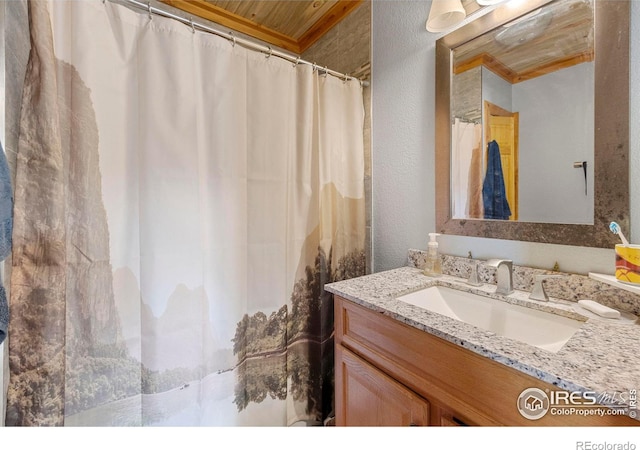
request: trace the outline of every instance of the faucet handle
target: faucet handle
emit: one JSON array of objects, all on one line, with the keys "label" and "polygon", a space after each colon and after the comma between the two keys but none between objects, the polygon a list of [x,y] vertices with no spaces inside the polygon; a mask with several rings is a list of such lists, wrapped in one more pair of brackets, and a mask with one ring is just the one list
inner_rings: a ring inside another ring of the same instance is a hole
[{"label": "faucet handle", "polygon": [[476,260],[471,262],[471,272],[469,277],[466,283],[472,286],[480,286],[483,284],[479,279],[478,275],[478,271],[479,261]]},{"label": "faucet handle", "polygon": [[543,275],[536,275],[534,285],[532,290],[529,296],[529,299],[537,300],[542,301],[549,301],[549,298],[544,288],[543,281],[550,278],[561,278],[566,276],[564,275],[547,275],[541,274]]}]

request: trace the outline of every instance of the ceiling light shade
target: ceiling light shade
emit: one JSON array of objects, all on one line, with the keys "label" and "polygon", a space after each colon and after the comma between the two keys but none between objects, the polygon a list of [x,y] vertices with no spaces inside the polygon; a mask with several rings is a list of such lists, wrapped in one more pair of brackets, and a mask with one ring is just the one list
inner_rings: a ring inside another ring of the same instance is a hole
[{"label": "ceiling light shade", "polygon": [[462,5],[461,0],[433,0],[431,6],[428,18],[426,25],[426,29],[430,32],[438,32],[443,31],[460,23],[465,19],[466,13]]}]

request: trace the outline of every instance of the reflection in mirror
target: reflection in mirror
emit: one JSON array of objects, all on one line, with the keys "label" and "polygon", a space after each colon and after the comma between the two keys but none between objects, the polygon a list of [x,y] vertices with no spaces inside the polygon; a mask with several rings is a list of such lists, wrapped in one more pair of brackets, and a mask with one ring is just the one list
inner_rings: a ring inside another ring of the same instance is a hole
[{"label": "reflection in mirror", "polygon": [[[607,225],[614,220],[627,230],[629,225],[629,173],[628,166],[629,120],[629,2],[598,0],[528,0],[524,2],[508,1],[436,41],[436,231],[445,234],[611,248],[618,242]],[[486,187],[486,170],[490,163],[491,179]],[[554,34],[563,29],[562,37]],[[532,51],[539,46],[541,53]]]},{"label": "reflection in mirror", "polygon": [[594,66],[594,6],[592,0],[557,0],[452,49],[452,94],[451,99],[452,131],[451,204],[453,219],[492,219],[531,222],[593,224],[594,200],[593,181]]}]

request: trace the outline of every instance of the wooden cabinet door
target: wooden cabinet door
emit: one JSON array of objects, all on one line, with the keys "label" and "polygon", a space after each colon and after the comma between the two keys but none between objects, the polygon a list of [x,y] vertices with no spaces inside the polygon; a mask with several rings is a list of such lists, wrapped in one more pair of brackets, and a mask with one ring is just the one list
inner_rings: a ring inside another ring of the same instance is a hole
[{"label": "wooden cabinet door", "polygon": [[336,348],[336,425],[341,426],[425,426],[429,424],[429,402],[343,347],[339,345]]}]

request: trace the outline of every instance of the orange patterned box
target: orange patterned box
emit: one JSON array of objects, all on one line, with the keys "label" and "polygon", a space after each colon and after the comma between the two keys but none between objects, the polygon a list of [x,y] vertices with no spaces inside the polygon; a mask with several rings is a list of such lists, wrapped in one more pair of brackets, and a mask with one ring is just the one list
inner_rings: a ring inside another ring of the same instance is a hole
[{"label": "orange patterned box", "polygon": [[636,284],[640,284],[640,245],[627,245],[619,244],[615,246],[616,258],[616,268],[615,275],[617,280],[623,282]]}]

